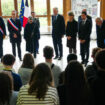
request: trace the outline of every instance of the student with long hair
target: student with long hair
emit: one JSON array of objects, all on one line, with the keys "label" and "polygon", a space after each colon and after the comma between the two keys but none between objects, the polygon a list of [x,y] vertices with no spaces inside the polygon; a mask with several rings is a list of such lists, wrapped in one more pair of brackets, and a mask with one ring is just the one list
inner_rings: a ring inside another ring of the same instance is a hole
[{"label": "student with long hair", "polygon": [[18,73],[20,76],[22,80],[23,85],[26,85],[29,81],[31,74],[35,65],[34,63],[34,59],[32,55],[29,53],[25,54],[24,56],[22,65],[18,71]]},{"label": "student with long hair", "polygon": [[17,95],[18,93],[14,91],[13,90],[13,81],[11,75],[10,75],[6,72],[0,72],[0,105],[16,105]]},{"label": "student with long hair", "polygon": [[31,78],[29,82],[29,85],[26,85],[22,87],[19,93],[18,99],[17,101],[17,105],[59,105],[58,97],[57,92],[55,88],[52,86],[54,85],[53,82],[52,74],[50,68],[44,63],[40,63],[42,64],[37,65],[34,69],[32,73]]},{"label": "student with long hair", "polygon": [[64,85],[59,86],[58,88],[58,92],[60,100],[60,105],[91,105],[90,94],[90,93],[87,83],[85,79],[84,72],[84,70],[81,64],[77,61],[71,61],[68,65],[65,71],[65,81]]}]

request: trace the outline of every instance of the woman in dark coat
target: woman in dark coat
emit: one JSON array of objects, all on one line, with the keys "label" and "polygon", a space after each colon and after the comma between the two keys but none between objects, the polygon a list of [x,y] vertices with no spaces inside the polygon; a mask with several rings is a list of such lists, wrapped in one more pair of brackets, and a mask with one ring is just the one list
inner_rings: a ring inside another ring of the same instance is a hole
[{"label": "woman in dark coat", "polygon": [[36,58],[36,53],[37,43],[39,30],[37,24],[36,24],[33,22],[33,18],[31,17],[28,18],[28,23],[27,23],[25,28],[24,31],[24,37],[26,41],[26,51],[31,52],[29,53],[34,53],[34,57]]},{"label": "woman in dark coat", "polygon": [[85,78],[83,66],[77,61],[70,61],[67,67],[66,66],[64,81],[65,79],[64,84],[65,85],[62,85],[57,88],[60,101],[60,105],[94,105],[93,95],[92,97],[90,90],[86,81]]},{"label": "woman in dark coat", "polygon": [[69,47],[69,53],[75,53],[76,55],[76,40],[78,29],[78,24],[76,20],[74,18],[74,13],[73,12],[69,12],[68,14],[69,18],[69,22],[68,20],[66,29],[67,43],[67,47]]}]

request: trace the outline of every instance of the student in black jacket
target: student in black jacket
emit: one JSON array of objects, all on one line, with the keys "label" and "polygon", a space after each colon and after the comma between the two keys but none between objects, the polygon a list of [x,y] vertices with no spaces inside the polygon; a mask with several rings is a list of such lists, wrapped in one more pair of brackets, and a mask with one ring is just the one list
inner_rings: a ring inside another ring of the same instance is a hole
[{"label": "student in black jacket", "polygon": [[76,55],[76,40],[78,29],[78,24],[76,20],[74,18],[74,13],[73,12],[69,12],[68,14],[69,18],[69,22],[68,20],[66,29],[67,43],[67,47],[69,47],[69,53],[75,53]]},{"label": "student in black jacket", "polygon": [[82,64],[86,63],[84,64],[87,65],[89,57],[89,52],[90,44],[90,40],[91,28],[91,24],[87,17],[86,12],[82,12],[82,16],[81,14],[82,20],[79,24],[79,30],[78,34],[79,34],[80,45],[80,49],[82,61]]},{"label": "student in black jacket", "polygon": [[91,84],[91,83],[97,75],[98,69],[96,65],[96,61],[95,57],[97,53],[98,52],[103,49],[97,47],[93,49],[92,54],[93,61],[92,64],[87,66],[85,71],[86,77],[88,81],[89,84]]},{"label": "student in black jacket", "polygon": [[1,16],[0,18],[0,58],[2,58],[3,54],[3,39],[5,38],[6,32],[5,24]]},{"label": "student in black jacket", "polygon": [[97,18],[96,21],[96,27],[97,41],[97,46],[101,48],[105,48],[105,20],[104,20],[101,18]]},{"label": "student in black jacket", "polygon": [[60,105],[94,105],[93,102],[94,102],[89,88],[85,79],[84,70],[82,65],[77,61],[71,61],[66,68],[65,73],[64,85],[62,85],[57,88],[60,101]]},{"label": "student in black jacket", "polygon": [[95,105],[105,105],[105,50],[103,50],[99,51],[96,55],[96,62],[98,70],[97,76],[96,77],[91,85],[92,89],[95,99]]},{"label": "student in black jacket", "polygon": [[61,60],[63,56],[63,50],[62,39],[65,33],[65,24],[64,17],[62,15],[58,14],[58,8],[54,8],[53,11],[54,15],[52,17],[52,33],[53,43],[55,51],[56,56],[55,57],[56,60],[58,57],[58,60]]}]

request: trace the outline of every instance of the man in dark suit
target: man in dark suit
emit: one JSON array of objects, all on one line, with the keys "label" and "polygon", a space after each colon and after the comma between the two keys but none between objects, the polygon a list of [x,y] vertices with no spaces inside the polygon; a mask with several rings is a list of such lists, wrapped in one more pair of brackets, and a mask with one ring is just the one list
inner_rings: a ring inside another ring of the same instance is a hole
[{"label": "man in dark suit", "polygon": [[12,51],[14,56],[16,56],[16,46],[17,44],[18,52],[18,56],[21,62],[22,58],[21,60],[21,24],[20,20],[16,18],[16,11],[12,11],[12,18],[8,19],[7,25],[8,25],[9,34],[10,38],[10,41],[12,45]]},{"label": "man in dark suit", "polygon": [[80,44],[80,49],[82,61],[82,65],[83,64],[87,65],[89,57],[89,51],[90,45],[90,41],[91,27],[91,23],[87,17],[86,12],[82,12],[82,16],[81,14],[82,20],[79,24],[79,34],[78,32],[79,36]]},{"label": "man in dark suit", "polygon": [[31,12],[31,16],[33,17],[33,21],[36,25],[37,24],[39,32],[38,33],[38,39],[36,45],[36,53],[39,54],[39,46],[40,34],[40,22],[38,17],[37,19],[35,12]]},{"label": "man in dark suit", "polygon": [[101,18],[97,18],[96,21],[96,27],[97,41],[97,46],[101,48],[105,48],[105,20],[104,20]]},{"label": "man in dark suit", "polygon": [[[91,29],[92,29],[92,17],[87,14],[87,10],[85,9],[83,9],[82,12],[86,12],[87,18],[90,22],[91,23],[91,27],[90,25]],[[78,18],[78,22],[79,24],[82,20],[81,14]],[[92,32],[92,30],[90,31]]]},{"label": "man in dark suit", "polygon": [[1,16],[0,18],[0,58],[2,58],[3,54],[3,39],[5,38],[6,32],[5,24]]},{"label": "man in dark suit", "polygon": [[62,39],[65,33],[65,24],[64,17],[63,16],[58,14],[58,8],[54,8],[53,11],[54,15],[52,17],[52,35],[53,41],[55,52],[56,55],[54,59],[57,59],[58,57],[58,60],[61,60],[63,56],[63,52]]}]

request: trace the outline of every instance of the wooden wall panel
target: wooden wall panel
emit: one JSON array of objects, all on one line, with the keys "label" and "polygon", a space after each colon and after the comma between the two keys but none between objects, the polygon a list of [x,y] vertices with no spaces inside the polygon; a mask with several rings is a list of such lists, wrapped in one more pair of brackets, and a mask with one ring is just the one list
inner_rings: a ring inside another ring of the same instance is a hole
[{"label": "wooden wall panel", "polygon": [[100,0],[101,4],[101,8],[100,6],[101,10],[101,16],[104,20],[105,18],[105,0]]},{"label": "wooden wall panel", "polygon": [[18,4],[17,0],[14,0],[14,7],[17,12],[17,18],[18,16]]},{"label": "wooden wall panel", "polygon": [[46,0],[47,2],[47,14],[48,26],[52,25],[51,24],[51,15],[50,4],[50,0]]},{"label": "wooden wall panel", "polygon": [[31,10],[32,11],[34,11],[34,0],[30,0]]},{"label": "wooden wall panel", "polygon": [[68,13],[67,15],[68,11],[72,10],[71,9],[71,0],[63,0],[63,13],[66,24],[68,19]]}]

